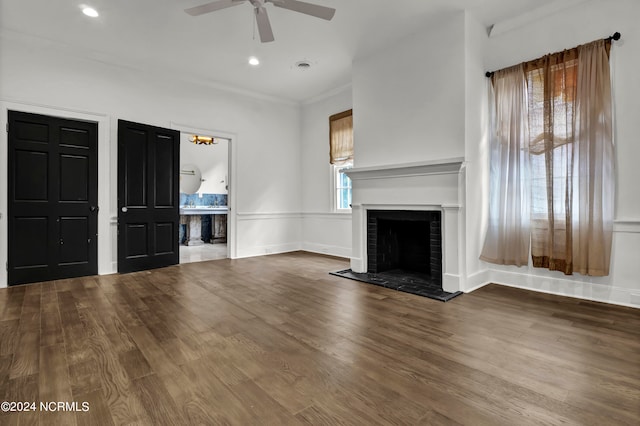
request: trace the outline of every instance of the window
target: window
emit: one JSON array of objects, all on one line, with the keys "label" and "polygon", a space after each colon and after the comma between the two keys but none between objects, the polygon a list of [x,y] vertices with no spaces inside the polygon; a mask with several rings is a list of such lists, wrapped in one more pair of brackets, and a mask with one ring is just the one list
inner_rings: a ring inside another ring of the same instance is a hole
[{"label": "window", "polygon": [[351,180],[344,172],[344,170],[352,168],[352,162],[337,166],[335,165],[332,166],[333,170],[334,184],[331,186],[335,188],[334,200],[336,211],[347,210],[351,210],[352,194],[352,184]]},{"label": "window", "polygon": [[330,129],[330,149],[331,181],[332,204],[334,207],[334,211],[346,211],[351,209],[352,195],[352,184],[351,180],[343,171],[353,166],[353,131],[352,110],[348,110],[331,116],[329,119]]},{"label": "window", "polygon": [[613,223],[614,168],[611,96],[608,53],[611,42],[599,41],[553,54],[498,72],[494,75],[495,127],[492,145],[490,222],[481,258],[494,263],[526,265],[530,249],[533,266],[562,272],[568,275],[577,272],[584,275],[603,276],[609,273]]}]

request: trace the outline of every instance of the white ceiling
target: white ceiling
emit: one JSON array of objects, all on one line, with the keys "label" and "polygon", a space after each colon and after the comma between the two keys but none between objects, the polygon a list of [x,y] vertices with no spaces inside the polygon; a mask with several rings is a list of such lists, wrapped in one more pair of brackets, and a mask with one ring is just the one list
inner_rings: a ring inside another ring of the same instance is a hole
[{"label": "white ceiling", "polygon": [[[64,49],[95,60],[152,72],[169,73],[179,78],[213,86],[249,91],[294,101],[304,101],[350,83],[352,58],[367,55],[421,28],[446,13],[466,9],[486,26],[514,17],[558,0],[306,0],[338,9],[331,22],[267,5],[276,41],[262,45],[254,31],[253,11],[250,3],[196,17],[189,16],[182,10],[208,2],[205,0],[0,0],[0,34],[8,40],[16,40],[25,36],[54,48]],[[93,19],[80,13],[83,2],[99,10],[100,17]],[[308,60],[313,67],[302,72],[293,65],[299,60]],[[253,54],[261,60],[261,65],[255,68],[248,65],[247,60]]]}]

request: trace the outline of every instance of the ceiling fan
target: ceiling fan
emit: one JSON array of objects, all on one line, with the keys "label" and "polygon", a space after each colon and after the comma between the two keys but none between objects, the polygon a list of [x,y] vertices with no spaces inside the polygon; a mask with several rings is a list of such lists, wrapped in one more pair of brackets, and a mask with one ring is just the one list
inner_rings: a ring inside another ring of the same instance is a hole
[{"label": "ceiling fan", "polygon": [[327,7],[295,0],[218,0],[199,6],[185,9],[186,13],[193,16],[197,16],[238,5],[248,1],[254,6],[255,13],[258,30],[260,37],[262,43],[274,41],[274,37],[268,16],[267,11],[264,7],[266,3],[271,3],[275,6],[327,20],[331,20],[335,13],[335,9]]}]

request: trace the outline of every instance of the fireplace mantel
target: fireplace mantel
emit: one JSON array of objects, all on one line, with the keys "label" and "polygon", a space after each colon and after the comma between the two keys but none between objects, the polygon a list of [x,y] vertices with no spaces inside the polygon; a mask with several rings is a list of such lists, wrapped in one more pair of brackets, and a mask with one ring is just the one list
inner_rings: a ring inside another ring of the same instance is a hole
[{"label": "fireplace mantel", "polygon": [[455,174],[459,173],[464,164],[464,158],[460,157],[420,162],[385,165],[345,169],[344,172],[353,180],[376,179],[402,177],[419,176],[423,176],[441,174]]},{"label": "fireplace mantel", "polygon": [[442,211],[442,286],[445,291],[453,293],[464,288],[463,275],[465,264],[465,241],[462,232],[464,224],[465,163],[463,158],[458,157],[430,161],[355,168],[344,171],[353,181],[352,216],[352,248],[351,269],[355,272],[367,272],[367,212],[371,210],[405,210]]}]

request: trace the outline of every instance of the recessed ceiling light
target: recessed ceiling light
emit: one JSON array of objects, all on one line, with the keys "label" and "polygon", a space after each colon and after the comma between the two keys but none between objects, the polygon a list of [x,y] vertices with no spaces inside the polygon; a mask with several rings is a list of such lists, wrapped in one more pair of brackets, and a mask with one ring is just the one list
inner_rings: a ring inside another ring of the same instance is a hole
[{"label": "recessed ceiling light", "polygon": [[311,63],[308,61],[304,60],[302,61],[296,62],[295,65],[298,69],[305,70],[310,68],[311,67]]},{"label": "recessed ceiling light", "polygon": [[250,57],[248,61],[250,65],[255,66],[259,65],[260,63],[260,62],[256,57],[252,56],[253,57]]},{"label": "recessed ceiling light", "polygon": [[93,8],[89,7],[84,7],[82,10],[82,12],[86,15],[90,17],[98,17],[99,15],[97,11]]}]

